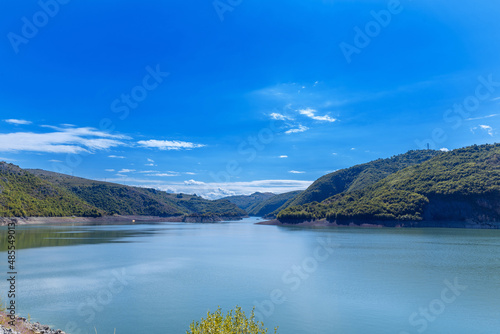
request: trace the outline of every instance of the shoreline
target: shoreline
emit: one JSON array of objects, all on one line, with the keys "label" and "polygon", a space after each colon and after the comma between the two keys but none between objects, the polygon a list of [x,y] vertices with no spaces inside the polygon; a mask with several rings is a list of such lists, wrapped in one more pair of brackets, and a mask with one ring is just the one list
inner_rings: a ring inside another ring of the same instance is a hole
[{"label": "shoreline", "polygon": [[39,322],[29,322],[26,318],[16,315],[15,318],[15,326],[11,326],[8,322],[11,320],[8,314],[4,312],[0,312],[0,334],[35,334],[39,333],[50,334],[66,334],[65,332],[59,329],[54,329],[49,326],[40,324]]},{"label": "shoreline", "polygon": [[175,216],[167,217],[151,216],[129,215],[117,215],[113,216],[91,217],[0,217],[0,226],[7,226],[8,223],[14,222],[18,225],[33,225],[56,224],[72,224],[70,223],[81,224],[97,225],[118,224],[150,223],[173,222],[199,223],[210,222],[214,222],[240,220],[245,217],[223,216],[215,216],[210,217],[194,216]]},{"label": "shoreline", "polygon": [[347,227],[370,228],[453,228],[476,229],[500,229],[500,222],[485,222],[481,223],[470,221],[403,221],[405,222],[397,221],[375,221],[371,222],[349,221],[339,225],[337,222],[330,222],[324,219],[312,221],[306,221],[294,224],[292,223],[283,223],[276,219],[255,223],[258,225],[265,225],[294,227]]}]

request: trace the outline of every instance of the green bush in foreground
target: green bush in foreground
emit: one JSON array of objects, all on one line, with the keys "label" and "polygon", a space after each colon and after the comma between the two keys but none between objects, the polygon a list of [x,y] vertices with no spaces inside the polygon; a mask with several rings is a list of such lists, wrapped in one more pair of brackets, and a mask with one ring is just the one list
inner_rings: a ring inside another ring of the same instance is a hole
[{"label": "green bush in foreground", "polygon": [[[269,330],[263,327],[263,323],[255,320],[254,310],[253,309],[250,318],[247,318],[241,308],[241,307],[236,306],[235,310],[230,310],[225,317],[220,307],[213,313],[207,312],[207,318],[202,318],[200,322],[194,322],[190,325],[190,329],[186,331],[186,334],[215,334],[219,333],[224,334],[266,334]],[[277,326],[274,330],[275,334],[277,333]]]}]

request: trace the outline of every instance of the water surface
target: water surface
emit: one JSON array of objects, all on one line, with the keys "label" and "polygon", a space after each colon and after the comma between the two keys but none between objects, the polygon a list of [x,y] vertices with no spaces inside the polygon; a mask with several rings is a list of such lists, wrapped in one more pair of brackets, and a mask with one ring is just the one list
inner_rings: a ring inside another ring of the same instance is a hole
[{"label": "water surface", "polygon": [[[106,333],[128,334],[137,333],[184,333],[191,321],[220,306],[225,310],[240,304],[248,313],[255,304],[258,317],[263,319],[267,327],[279,326],[279,333],[329,333],[500,333],[500,230],[429,229],[296,228],[254,225],[258,218],[250,218],[240,222],[209,224],[163,223],[151,224],[92,226],[88,225],[18,226],[18,269],[17,295],[18,312],[33,319],[73,333]],[[3,248],[0,254],[1,272],[7,273],[7,255]],[[2,292],[8,286],[1,280]]]}]

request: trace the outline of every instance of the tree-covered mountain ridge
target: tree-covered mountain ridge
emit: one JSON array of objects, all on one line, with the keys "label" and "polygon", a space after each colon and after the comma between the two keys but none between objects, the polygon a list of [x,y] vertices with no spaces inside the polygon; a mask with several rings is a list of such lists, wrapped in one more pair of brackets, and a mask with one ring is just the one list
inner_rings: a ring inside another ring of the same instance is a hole
[{"label": "tree-covered mountain ridge", "polygon": [[490,222],[500,222],[500,144],[472,145],[471,146],[446,152],[442,152],[427,160],[392,173],[371,185],[355,190],[348,189],[320,201],[314,201],[299,205],[293,205],[279,212],[277,219],[283,223],[298,223],[306,221],[323,220],[340,224],[346,224],[352,222],[377,221],[386,222],[386,225],[394,225],[403,222],[439,221]]},{"label": "tree-covered mountain ridge", "polygon": [[195,195],[181,194],[174,194],[154,189],[129,186],[107,182],[98,181],[37,169],[24,169],[12,164],[0,162],[0,217],[62,217],[66,216],[89,217],[98,217],[112,215],[126,215],[172,217],[184,217],[192,221],[198,219],[215,220],[219,217],[233,217],[237,218],[246,216],[246,212],[227,200],[208,200]]},{"label": "tree-covered mountain ridge", "polygon": [[240,208],[244,210],[251,216],[262,216],[266,218],[275,218],[279,212],[291,206],[295,206],[315,201],[320,202],[334,195],[347,191],[353,191],[361,189],[373,184],[387,176],[406,167],[415,165],[428,160],[442,153],[441,151],[429,150],[413,150],[406,153],[383,159],[379,159],[336,171],[325,175],[319,178],[304,191],[295,191],[279,194],[257,192],[250,195],[229,196],[224,198],[235,204]]}]

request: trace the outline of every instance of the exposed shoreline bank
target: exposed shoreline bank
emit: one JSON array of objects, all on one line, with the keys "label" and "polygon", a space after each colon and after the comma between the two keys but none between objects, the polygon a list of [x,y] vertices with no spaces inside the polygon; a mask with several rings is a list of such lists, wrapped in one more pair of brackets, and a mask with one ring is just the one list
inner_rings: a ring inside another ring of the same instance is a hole
[{"label": "exposed shoreline bank", "polygon": [[0,217],[0,226],[5,226],[9,223],[14,222],[18,225],[32,225],[55,224],[69,224],[73,223],[78,224],[103,225],[107,224],[140,223],[171,222],[202,223],[240,220],[244,217],[222,216],[177,216],[167,217],[151,216],[129,215],[116,215],[114,216],[90,217]]},{"label": "exposed shoreline bank", "polygon": [[255,223],[261,225],[308,227],[350,227],[373,228],[385,228],[389,227],[394,228],[456,228],[479,229],[500,229],[500,222],[483,222],[481,223],[469,221],[411,221],[407,222],[391,221],[375,221],[371,222],[351,221],[340,224],[336,222],[330,222],[324,219],[312,221],[307,221],[295,224],[289,223],[283,223],[276,219]]}]

